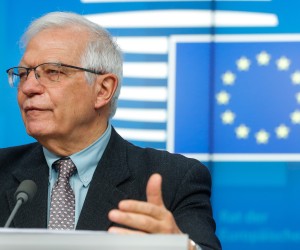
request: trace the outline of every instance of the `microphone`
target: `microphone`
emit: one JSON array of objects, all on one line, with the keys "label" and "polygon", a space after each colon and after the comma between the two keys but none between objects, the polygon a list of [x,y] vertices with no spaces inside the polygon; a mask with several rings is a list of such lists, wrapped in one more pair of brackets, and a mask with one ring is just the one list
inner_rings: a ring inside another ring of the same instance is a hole
[{"label": "microphone", "polygon": [[8,219],[4,227],[4,228],[8,228],[10,225],[20,207],[28,201],[31,201],[35,194],[37,190],[37,185],[31,180],[25,180],[21,182],[14,195],[16,202],[15,206]]}]

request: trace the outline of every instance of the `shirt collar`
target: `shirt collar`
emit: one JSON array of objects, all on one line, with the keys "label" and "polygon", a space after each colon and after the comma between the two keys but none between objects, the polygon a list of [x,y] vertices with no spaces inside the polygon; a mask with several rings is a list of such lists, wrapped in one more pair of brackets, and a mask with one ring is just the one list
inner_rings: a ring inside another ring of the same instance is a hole
[{"label": "shirt collar", "polygon": [[[93,143],[84,149],[76,153],[69,156],[75,165],[77,169],[77,171],[79,178],[83,184],[85,186],[89,185],[95,170],[102,156],[110,138],[111,132],[111,126],[109,123],[106,131]],[[43,150],[49,169],[49,179],[51,179],[52,169],[52,164],[57,160],[61,158],[61,157],[54,154],[44,147],[43,146]]]}]

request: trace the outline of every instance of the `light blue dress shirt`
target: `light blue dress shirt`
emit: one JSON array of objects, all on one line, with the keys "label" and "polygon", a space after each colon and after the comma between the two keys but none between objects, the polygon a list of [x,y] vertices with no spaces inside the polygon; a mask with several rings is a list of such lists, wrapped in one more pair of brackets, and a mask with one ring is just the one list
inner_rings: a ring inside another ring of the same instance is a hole
[{"label": "light blue dress shirt", "polygon": [[[110,138],[111,132],[111,126],[109,123],[105,132],[99,139],[89,146],[81,151],[76,153],[69,156],[75,165],[77,169],[77,173],[73,175],[70,179],[70,184],[74,192],[75,196],[75,225],[77,225],[78,219],[86,197],[89,187],[91,181],[95,170],[102,156]],[[43,150],[49,169],[48,199],[48,220],[49,222],[49,217],[51,197],[51,192],[54,185],[58,177],[58,173],[52,168],[52,164],[61,157],[54,154],[45,148],[43,146]]]}]

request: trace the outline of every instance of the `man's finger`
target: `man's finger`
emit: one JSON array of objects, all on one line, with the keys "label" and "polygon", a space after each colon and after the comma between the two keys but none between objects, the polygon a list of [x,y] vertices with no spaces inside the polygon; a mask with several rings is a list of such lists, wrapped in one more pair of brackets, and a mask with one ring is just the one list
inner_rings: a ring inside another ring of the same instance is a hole
[{"label": "man's finger", "polygon": [[147,185],[146,191],[147,199],[148,202],[158,206],[164,206],[162,195],[162,177],[158,174],[153,174],[149,179]]},{"label": "man's finger", "polygon": [[111,210],[108,215],[110,221],[114,222],[118,224],[126,226],[132,228],[133,230],[137,230],[148,233],[156,233],[163,232],[164,223],[160,223],[159,221],[155,219],[150,216],[146,216],[146,215],[127,212],[125,212],[118,210]]},{"label": "man's finger", "polygon": [[119,208],[121,211],[134,213],[141,214],[152,217],[157,219],[161,219],[164,218],[164,214],[165,210],[160,206],[147,202],[138,201],[134,200],[124,200],[119,203]]},{"label": "man's finger", "polygon": [[119,227],[113,227],[115,226],[111,227],[108,230],[108,232],[112,233],[123,234],[145,234],[144,232],[140,231],[127,229]]}]

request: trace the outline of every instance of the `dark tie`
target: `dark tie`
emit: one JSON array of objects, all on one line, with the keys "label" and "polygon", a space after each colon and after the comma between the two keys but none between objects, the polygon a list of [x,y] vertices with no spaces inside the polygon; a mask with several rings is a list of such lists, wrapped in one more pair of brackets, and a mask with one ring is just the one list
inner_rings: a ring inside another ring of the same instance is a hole
[{"label": "dark tie", "polygon": [[53,167],[58,171],[58,178],[52,190],[51,196],[50,213],[48,228],[50,229],[63,230],[69,230],[74,229],[75,221],[75,196],[69,182],[69,178],[76,172],[76,167],[70,158],[66,157],[67,158],[62,158],[57,161],[53,163]]}]

